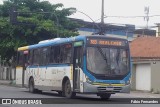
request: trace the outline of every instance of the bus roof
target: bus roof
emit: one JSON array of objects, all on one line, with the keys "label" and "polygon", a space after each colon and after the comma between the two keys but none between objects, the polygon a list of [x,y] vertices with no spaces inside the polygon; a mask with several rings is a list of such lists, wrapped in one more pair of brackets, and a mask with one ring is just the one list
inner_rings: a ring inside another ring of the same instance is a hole
[{"label": "bus roof", "polygon": [[75,41],[85,40],[87,36],[88,37],[96,37],[109,38],[122,40],[126,40],[126,39],[111,37],[110,37],[99,35],[86,36],[84,35],[80,35],[78,36],[66,38],[59,38],[48,40],[41,41],[37,44],[26,46],[18,48],[18,51],[24,51],[25,50],[38,48],[52,45],[60,44],[67,43]]},{"label": "bus roof", "polygon": [[74,37],[66,38],[61,38],[54,41],[55,40],[46,41],[42,42],[44,41],[37,43],[39,44],[31,45],[29,47],[29,49],[35,49],[35,48],[47,46],[59,44],[68,43],[74,41],[83,40],[87,37],[85,36],[78,36]]},{"label": "bus roof", "polygon": [[22,46],[24,47],[20,47],[19,46],[18,51],[24,51],[29,49],[29,46]]}]

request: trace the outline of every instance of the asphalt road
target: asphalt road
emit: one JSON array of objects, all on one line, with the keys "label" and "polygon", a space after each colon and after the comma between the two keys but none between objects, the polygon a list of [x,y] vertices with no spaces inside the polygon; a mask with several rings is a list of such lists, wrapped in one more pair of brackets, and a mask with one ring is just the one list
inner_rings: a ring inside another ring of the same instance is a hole
[{"label": "asphalt road", "polygon": [[[129,94],[114,94],[111,98],[114,100],[105,101],[101,101],[100,98],[95,95],[84,95],[78,94],[76,98],[74,99],[68,99],[60,96],[55,92],[46,92],[34,94],[28,92],[28,89],[24,88],[15,87],[0,85],[0,98],[38,98],[50,98],[47,100],[53,100],[54,104],[50,104],[34,105],[0,105],[0,107],[64,107],[80,107],[84,106],[91,107],[126,107],[139,107],[137,106],[144,107],[151,107],[149,106],[155,107],[159,107],[160,105],[160,104],[125,104],[116,104],[114,103],[120,102],[120,103],[122,102],[118,99],[114,99],[115,98],[150,98],[160,98],[160,95],[154,95],[154,96],[151,94],[133,93]],[[78,104],[72,104],[70,103],[75,103],[78,102]],[[58,99],[63,99],[61,100],[56,100]],[[109,104],[109,103],[113,103],[113,104]],[[88,103],[89,101],[89,104],[85,104]]]}]

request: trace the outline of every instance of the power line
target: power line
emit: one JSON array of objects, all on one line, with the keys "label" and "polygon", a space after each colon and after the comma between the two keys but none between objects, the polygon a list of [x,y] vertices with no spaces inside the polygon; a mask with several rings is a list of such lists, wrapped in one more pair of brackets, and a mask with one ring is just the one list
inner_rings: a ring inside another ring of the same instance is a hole
[{"label": "power line", "polygon": [[[104,18],[112,17],[119,18],[143,18],[147,16],[106,16],[105,14]],[[150,15],[147,17],[159,17],[160,15]],[[99,20],[101,19],[97,19],[97,21]]]}]

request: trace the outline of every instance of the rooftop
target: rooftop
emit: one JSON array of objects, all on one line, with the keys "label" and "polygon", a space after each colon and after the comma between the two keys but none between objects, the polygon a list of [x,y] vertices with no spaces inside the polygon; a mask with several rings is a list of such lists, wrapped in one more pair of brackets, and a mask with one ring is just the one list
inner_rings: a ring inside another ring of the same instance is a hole
[{"label": "rooftop", "polygon": [[[123,24],[109,23],[104,23],[103,27],[108,31],[109,30],[115,30],[113,31],[128,29],[130,32],[130,30],[133,31],[135,30],[135,25],[127,24]],[[95,22],[90,22],[79,19],[71,18],[69,19],[83,25],[82,28],[88,28],[99,29],[97,28],[102,26],[101,23]]]},{"label": "rooftop", "polygon": [[146,35],[152,36],[156,36],[156,30],[148,29],[136,29],[134,32],[135,34]]},{"label": "rooftop", "polygon": [[154,58],[160,59],[160,37],[153,37],[150,36],[146,37],[139,37],[134,40],[130,43],[131,55],[132,58],[147,59],[156,59]]}]

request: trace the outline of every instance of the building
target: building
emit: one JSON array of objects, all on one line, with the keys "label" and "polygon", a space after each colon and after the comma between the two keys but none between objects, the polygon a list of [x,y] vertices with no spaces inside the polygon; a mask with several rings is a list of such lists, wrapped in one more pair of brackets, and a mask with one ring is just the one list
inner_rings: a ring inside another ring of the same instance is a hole
[{"label": "building", "polygon": [[156,37],[156,30],[150,29],[136,29],[134,32],[133,38],[134,37],[135,38],[145,36],[152,36]]},{"label": "building", "polygon": [[132,60],[132,73],[131,84],[132,84],[131,88],[134,90],[138,90],[151,91],[155,93],[160,93],[160,37],[154,37],[148,36],[146,37],[141,37],[137,38],[130,43],[131,54]]},{"label": "building", "polygon": [[132,41],[133,39],[133,37],[135,29],[135,25],[123,24],[107,24],[109,23],[102,25],[101,23],[97,23],[84,21],[80,19],[69,18],[71,19],[71,20],[76,22],[81,25],[83,26],[79,28],[78,27],[78,31],[80,35],[90,35],[98,33],[101,30],[99,29],[103,27],[104,32],[105,31],[104,35],[106,36],[115,37],[129,39],[127,40]]}]

